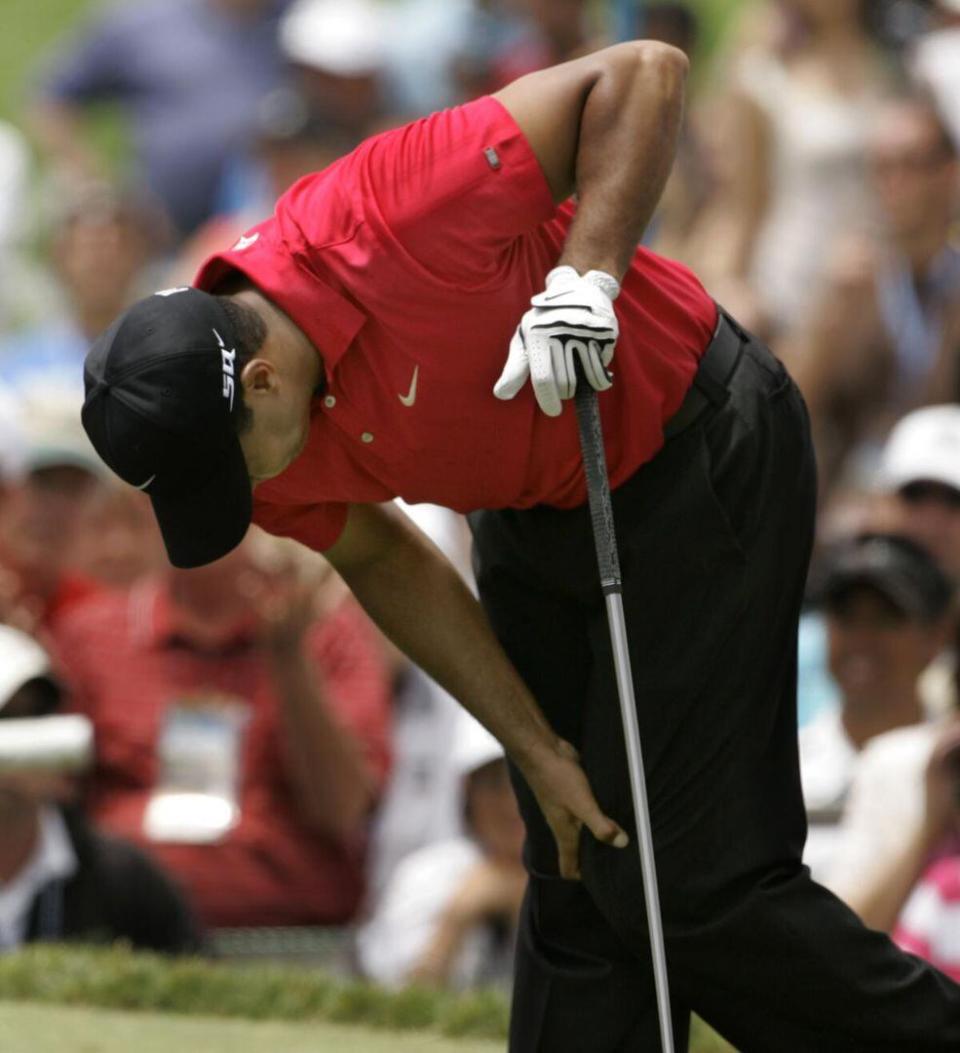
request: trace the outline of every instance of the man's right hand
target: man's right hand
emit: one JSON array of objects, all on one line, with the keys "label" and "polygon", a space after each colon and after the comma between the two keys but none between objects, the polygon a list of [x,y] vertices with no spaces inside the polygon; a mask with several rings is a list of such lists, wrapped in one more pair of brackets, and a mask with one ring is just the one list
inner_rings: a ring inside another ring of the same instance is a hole
[{"label": "man's right hand", "polygon": [[519,766],[528,784],[534,793],[556,840],[561,877],[579,880],[579,838],[582,827],[586,826],[597,840],[617,848],[626,848],[629,844],[629,837],[618,824],[603,813],[594,797],[575,748],[563,739],[557,739],[554,747],[540,746]]}]

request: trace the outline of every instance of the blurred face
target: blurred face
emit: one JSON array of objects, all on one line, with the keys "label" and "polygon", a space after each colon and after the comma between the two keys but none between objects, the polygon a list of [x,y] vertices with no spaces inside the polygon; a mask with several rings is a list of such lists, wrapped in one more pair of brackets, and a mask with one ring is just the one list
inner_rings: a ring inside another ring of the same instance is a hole
[{"label": "blurred face", "polygon": [[149,500],[143,493],[114,486],[101,486],[85,508],[78,521],[72,565],[80,572],[110,587],[126,588],[142,577],[159,569],[165,564],[163,544]]},{"label": "blurred face", "polygon": [[375,72],[350,76],[336,75],[319,69],[301,68],[299,72],[298,84],[303,95],[309,100],[313,109],[330,117],[340,128],[352,130],[358,139],[368,133],[371,124],[380,112],[382,97],[381,76]]},{"label": "blurred face", "polygon": [[168,572],[172,595],[180,611],[185,615],[193,615],[197,620],[198,633],[207,627],[213,635],[232,628],[249,613],[249,597],[259,583],[261,574],[252,557],[249,542],[244,542],[224,557],[205,566],[191,569],[170,568]]},{"label": "blurred face", "polygon": [[901,691],[911,698],[918,677],[937,653],[941,638],[938,629],[912,622],[882,594],[868,587],[857,587],[834,599],[827,612],[829,668],[846,702],[868,702],[889,698],[892,692]]},{"label": "blurred face", "polygon": [[94,476],[84,469],[73,466],[53,466],[32,472],[27,478],[6,491],[0,514],[0,538],[9,556],[21,570],[51,573],[59,571],[66,561],[71,551],[78,521],[98,485]]},{"label": "blurred face", "polygon": [[887,529],[896,533],[901,533],[927,550],[953,582],[960,583],[960,491],[938,483],[918,481],[906,486],[889,498],[883,511]]},{"label": "blurred face", "polygon": [[506,760],[497,760],[475,771],[468,777],[467,794],[468,821],[474,836],[489,857],[505,862],[520,863],[524,837],[524,828],[510,782]]},{"label": "blurred face", "polygon": [[942,229],[946,239],[946,222],[957,199],[959,170],[957,163],[943,142],[939,129],[928,113],[917,106],[902,105],[886,109],[879,120],[868,149],[868,158],[874,189],[890,230],[894,235],[911,236],[931,228]]},{"label": "blurred face", "polygon": [[69,222],[59,236],[55,249],[58,270],[70,296],[79,308],[92,312],[113,316],[124,308],[148,255],[147,240],[143,232],[128,218],[106,215],[94,217],[78,218]]}]

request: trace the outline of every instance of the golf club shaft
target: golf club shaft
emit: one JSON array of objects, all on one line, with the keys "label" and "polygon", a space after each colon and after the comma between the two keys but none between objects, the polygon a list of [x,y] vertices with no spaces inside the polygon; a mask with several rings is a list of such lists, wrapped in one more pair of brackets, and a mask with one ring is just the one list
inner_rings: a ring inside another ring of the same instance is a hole
[{"label": "golf club shaft", "polygon": [[659,1018],[662,1053],[674,1053],[670,999],[649,809],[622,597],[622,584],[598,403],[596,393],[581,375],[575,400],[593,531],[610,632],[635,815]]}]

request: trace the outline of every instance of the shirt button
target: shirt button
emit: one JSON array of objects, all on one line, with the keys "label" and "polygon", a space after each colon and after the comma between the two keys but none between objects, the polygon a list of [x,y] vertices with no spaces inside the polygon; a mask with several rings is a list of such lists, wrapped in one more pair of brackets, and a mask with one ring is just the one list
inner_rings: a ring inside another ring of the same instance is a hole
[{"label": "shirt button", "polygon": [[361,439],[363,442],[368,444],[374,442],[374,435],[369,432],[365,432],[361,434]]},{"label": "shirt button", "polygon": [[325,407],[329,408],[333,408],[336,404],[336,397],[332,395],[326,395],[323,400]]}]

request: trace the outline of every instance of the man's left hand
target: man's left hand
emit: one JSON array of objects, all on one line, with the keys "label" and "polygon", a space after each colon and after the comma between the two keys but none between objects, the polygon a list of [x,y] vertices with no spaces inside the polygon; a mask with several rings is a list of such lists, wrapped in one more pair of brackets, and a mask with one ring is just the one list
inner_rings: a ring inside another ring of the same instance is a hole
[{"label": "man's left hand", "polygon": [[524,315],[511,341],[507,363],[494,388],[495,397],[504,400],[512,399],[530,378],[539,407],[549,416],[559,416],[563,399],[573,398],[577,386],[576,362],[580,362],[587,380],[596,391],[607,390],[613,382],[606,368],[611,362],[619,330],[613,304],[621,289],[617,280],[605,272],[592,270],[581,276],[571,266],[560,266],[548,273],[545,291],[531,298],[532,307]]}]

